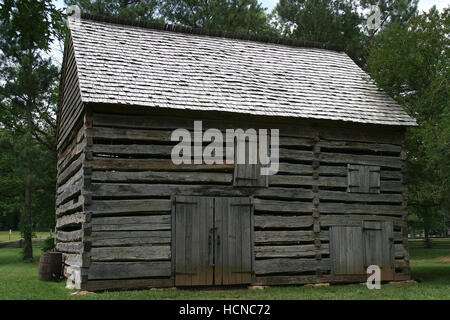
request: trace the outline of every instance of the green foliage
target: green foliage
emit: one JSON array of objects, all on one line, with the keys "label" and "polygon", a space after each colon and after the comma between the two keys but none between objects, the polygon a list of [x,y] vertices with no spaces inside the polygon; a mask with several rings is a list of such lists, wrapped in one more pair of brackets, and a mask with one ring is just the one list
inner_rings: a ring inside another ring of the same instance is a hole
[{"label": "green foliage", "polygon": [[55,250],[55,239],[52,237],[47,237],[43,242],[41,248],[43,252],[51,252]]},{"label": "green foliage", "polygon": [[274,10],[276,19],[275,23],[281,31],[283,35],[296,39],[322,42],[329,43],[336,43],[344,45],[346,51],[355,61],[359,61],[362,55],[364,35],[360,29],[360,25],[364,22],[362,15],[358,11],[357,1],[322,0],[280,0]]},{"label": "green foliage", "polygon": [[272,28],[268,22],[268,18],[262,5],[256,0],[180,0],[147,0],[143,1],[131,0],[113,0],[109,1],[95,0],[65,0],[66,5],[78,5],[82,12],[99,15],[114,16],[141,21],[155,21],[179,24],[187,26],[218,30],[225,30],[245,33],[273,35],[277,32]]},{"label": "green foliage", "polygon": [[[274,10],[274,24],[284,35],[295,39],[342,44],[347,54],[361,67],[365,67],[365,59],[367,55],[366,44],[380,30],[384,29],[392,23],[400,23],[404,26],[417,12],[417,0],[334,0],[280,0]],[[369,31],[366,23],[370,12],[363,14],[363,9],[368,9],[372,5],[378,5],[381,12],[381,25],[379,30]]]},{"label": "green foliage", "polygon": [[75,5],[79,6],[82,12],[98,15],[109,16],[118,16],[123,18],[141,21],[149,21],[158,19],[158,7],[161,0],[112,0],[108,1],[100,0],[65,0],[66,6]]},{"label": "green foliage", "polygon": [[51,0],[6,0],[0,6],[0,77],[0,146],[2,153],[0,157],[1,171],[5,172],[6,178],[0,178],[0,189],[6,189],[6,193],[0,197],[2,214],[19,210],[23,213],[20,225],[25,241],[24,259],[32,259],[32,246],[31,241],[33,229],[39,219],[48,220],[43,224],[49,224],[54,215],[53,205],[55,180],[55,134],[56,126],[55,115],[56,111],[55,96],[59,80],[59,70],[46,55],[52,41],[61,38],[65,31],[62,14],[55,6]]},{"label": "green foliage", "polygon": [[448,215],[450,204],[450,99],[449,90],[450,68],[450,8],[446,8],[442,14],[434,9],[411,20],[407,28],[395,23],[381,32],[372,44],[368,61],[369,72],[379,85],[404,106],[405,110],[411,115],[417,119],[418,126],[410,129],[407,133],[408,165],[408,195],[412,218],[416,215],[426,232],[444,220],[443,215]]},{"label": "green foliage", "polygon": [[233,1],[227,0],[212,0],[208,1],[200,0],[166,0],[161,3],[160,11],[167,21],[193,27],[199,27],[207,29],[223,30],[254,34],[273,34],[274,32],[268,23],[264,9],[258,0],[237,0]]},{"label": "green foliage", "polygon": [[417,8],[418,0],[361,0],[360,4],[362,8],[370,8],[371,5],[375,5],[380,8],[381,18],[381,24],[379,28],[368,32],[374,34],[390,25],[390,24],[395,25],[406,27],[409,23],[417,14]]}]

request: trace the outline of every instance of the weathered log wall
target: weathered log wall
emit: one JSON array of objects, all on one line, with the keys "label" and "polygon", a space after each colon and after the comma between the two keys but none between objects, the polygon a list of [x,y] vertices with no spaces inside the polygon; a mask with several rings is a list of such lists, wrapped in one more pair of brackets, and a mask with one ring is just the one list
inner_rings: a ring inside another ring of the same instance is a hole
[{"label": "weathered log wall", "polygon": [[[80,156],[81,174],[76,159],[65,164],[64,168],[72,168],[73,175],[61,169],[61,185],[71,185],[61,189],[63,196],[59,196],[59,206],[71,220],[84,228],[65,231],[61,226],[68,225],[62,213],[58,219],[61,230],[59,247],[67,253],[67,261],[83,264],[83,287],[90,290],[160,286],[172,286],[174,282],[171,263],[171,195],[220,196],[254,196],[254,237],[255,245],[254,284],[282,284],[330,281],[359,281],[365,277],[331,275],[329,228],[335,225],[361,225],[364,219],[390,221],[394,222],[396,275],[400,279],[409,277],[409,261],[406,234],[406,203],[404,199],[405,177],[404,147],[401,135],[386,128],[381,131],[342,128],[302,126],[204,120],[202,128],[280,128],[280,167],[279,174],[269,177],[269,188],[249,188],[233,187],[233,165],[174,165],[170,158],[171,147],[176,143],[170,141],[171,130],[179,128],[193,129],[193,119],[98,113],[88,114],[77,145],[84,143],[85,149]],[[348,193],[347,168],[348,163],[380,166],[380,194]],[[77,201],[86,201],[79,207],[73,200],[77,193],[86,195]]]}]

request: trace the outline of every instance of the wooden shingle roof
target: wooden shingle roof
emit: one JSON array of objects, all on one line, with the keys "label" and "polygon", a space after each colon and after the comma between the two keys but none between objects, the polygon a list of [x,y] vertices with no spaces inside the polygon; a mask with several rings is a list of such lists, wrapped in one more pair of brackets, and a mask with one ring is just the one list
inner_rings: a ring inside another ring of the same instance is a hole
[{"label": "wooden shingle roof", "polygon": [[70,17],[70,24],[80,85],[82,101],[88,103],[101,103],[203,111],[218,111],[270,116],[336,120],[363,123],[395,125],[415,125],[415,121],[405,113],[399,105],[384,92],[378,89],[366,73],[362,70],[343,52],[318,48],[296,46],[169,31],[81,18],[77,19]]}]

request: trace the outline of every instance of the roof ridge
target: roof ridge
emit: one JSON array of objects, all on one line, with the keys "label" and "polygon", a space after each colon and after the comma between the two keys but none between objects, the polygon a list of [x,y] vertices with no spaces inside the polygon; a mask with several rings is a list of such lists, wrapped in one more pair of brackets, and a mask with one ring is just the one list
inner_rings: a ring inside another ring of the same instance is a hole
[{"label": "roof ridge", "polygon": [[81,13],[81,18],[83,19],[122,25],[135,26],[150,29],[161,30],[188,34],[201,35],[234,39],[247,40],[257,42],[278,44],[298,47],[317,48],[341,52],[344,51],[344,46],[340,44],[324,43],[311,41],[290,39],[286,38],[258,35],[254,35],[236,32],[226,31],[222,31],[211,29],[198,28],[185,26],[178,24],[166,24],[155,22],[150,22],[138,21],[116,17],[96,15],[85,13]]}]

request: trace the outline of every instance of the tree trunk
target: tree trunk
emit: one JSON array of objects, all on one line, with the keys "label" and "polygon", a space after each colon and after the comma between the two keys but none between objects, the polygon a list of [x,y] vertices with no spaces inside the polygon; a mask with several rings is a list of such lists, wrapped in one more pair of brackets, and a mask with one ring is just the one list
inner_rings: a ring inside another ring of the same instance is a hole
[{"label": "tree trunk", "polygon": [[[31,187],[32,159],[29,153],[26,158],[26,166],[25,189],[25,217],[23,229],[24,239],[24,247],[23,258],[30,261],[33,259],[32,236],[32,214]],[[30,152],[32,148],[32,135],[33,131],[32,108],[32,102],[28,100],[26,103],[27,129],[26,146],[26,150]]]},{"label": "tree trunk", "polygon": [[432,247],[431,240],[429,236],[429,229],[426,225],[424,229],[425,239],[425,246],[426,248],[430,248]]},{"label": "tree trunk", "polygon": [[29,173],[26,178],[25,185],[25,222],[24,220],[25,226],[23,227],[24,243],[24,249],[23,256],[24,260],[30,261],[33,259],[32,236],[32,231],[31,208],[31,179]]}]

